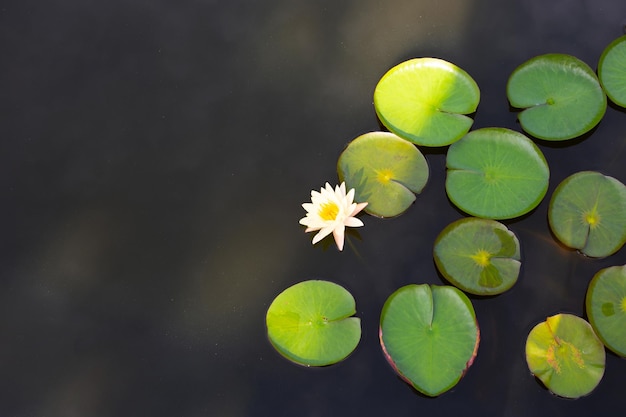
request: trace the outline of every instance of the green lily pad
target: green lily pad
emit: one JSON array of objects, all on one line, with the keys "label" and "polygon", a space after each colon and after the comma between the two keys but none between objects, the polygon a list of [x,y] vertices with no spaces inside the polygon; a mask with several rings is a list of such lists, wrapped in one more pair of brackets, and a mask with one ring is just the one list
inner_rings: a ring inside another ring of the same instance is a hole
[{"label": "green lily pad", "polygon": [[408,285],[399,289],[388,298],[382,310],[379,333],[381,343],[386,359],[401,377],[419,391],[429,396],[438,396],[456,385],[471,365],[477,353],[479,342],[479,330],[473,306],[467,296],[455,287],[423,284],[419,285]]},{"label": "green lily pad", "polygon": [[355,300],[345,288],[331,282],[319,280],[310,280],[298,283],[286,289],[275,298],[267,311],[266,320],[269,340],[279,353],[293,362],[308,366],[323,366],[333,364],[346,358],[357,346],[361,336],[360,318],[352,317],[355,313]]},{"label": "green lily pad", "polygon": [[616,104],[622,107],[626,107],[626,34],[610,43],[601,55],[598,65],[598,76],[604,90],[610,99]]},{"label": "green lily pad", "polygon": [[522,134],[505,128],[482,128],[469,133],[460,140],[450,146],[447,156],[447,168],[446,191],[452,203],[465,212],[477,217],[496,219],[507,219],[520,216],[530,211],[539,204],[547,192],[549,176],[548,165],[541,151],[532,141]]},{"label": "green lily pad", "polygon": [[598,272],[591,281],[586,296],[586,309],[589,320],[599,337],[607,347],[620,356],[626,357],[626,265],[606,268]]},{"label": "green lily pad", "polygon": [[586,255],[592,257],[603,257],[611,255],[621,248],[626,241],[626,186],[616,179],[593,171],[583,171],[572,175],[564,180],[555,190],[551,199],[548,214],[550,227],[557,238],[568,247],[577,249]]},{"label": "green lily pad", "polygon": [[355,138],[346,148],[339,157],[337,168],[340,181],[345,181],[348,188],[355,188],[355,200],[368,203],[364,210],[370,214],[382,217],[392,217],[403,213],[415,200],[415,193],[420,193],[428,181],[429,173],[427,161],[419,150],[415,146],[392,133],[386,132],[371,132]]},{"label": "green lily pad", "polygon": [[590,324],[581,318],[570,314],[557,314],[538,324],[529,333],[525,347],[527,364],[533,375],[540,379],[551,392],[562,397],[571,398],[577,398],[589,394],[599,383],[603,376],[605,367],[605,349],[602,343],[597,337]]},{"label": "green lily pad", "polygon": [[587,132],[597,125],[604,115],[607,104],[606,96],[593,70],[586,64],[573,56],[562,54],[547,54],[535,57],[522,64],[513,71],[507,83],[507,93],[510,103],[513,107],[525,109],[518,116],[522,128],[528,133],[540,139],[559,141],[577,137]]},{"label": "green lily pad", "polygon": [[443,146],[454,142],[467,133],[473,123],[473,119],[467,115],[476,111],[480,98],[480,91],[472,77],[463,70],[450,62],[434,58],[416,58],[404,62],[390,69],[379,81],[374,91],[374,105],[378,116],[384,126],[401,137],[419,145],[428,146]]},{"label": "green lily pad", "polygon": [[474,218],[463,218],[449,225],[440,233],[435,242],[434,249],[434,257],[437,268],[448,281],[459,288],[470,293],[480,295],[492,295],[499,294],[511,288],[516,282],[519,274],[521,263],[519,242],[515,234],[502,224],[494,220],[490,220]]}]

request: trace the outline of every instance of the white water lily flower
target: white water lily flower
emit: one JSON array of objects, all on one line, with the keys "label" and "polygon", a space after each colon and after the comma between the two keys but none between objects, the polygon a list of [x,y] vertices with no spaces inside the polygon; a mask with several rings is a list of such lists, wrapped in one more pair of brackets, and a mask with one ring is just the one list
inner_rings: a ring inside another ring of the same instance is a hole
[{"label": "white water lily flower", "polygon": [[345,227],[358,227],[363,226],[363,222],[354,216],[362,210],[368,203],[357,203],[353,202],[355,191],[353,188],[346,194],[345,181],[333,189],[329,183],[326,183],[325,188],[321,188],[320,192],[313,190],[311,193],[311,203],[303,203],[302,206],[307,212],[306,217],[300,219],[299,223],[308,227],[304,232],[319,231],[313,238],[312,243],[315,244],[331,233],[332,233],[339,250],[343,251],[344,241]]}]

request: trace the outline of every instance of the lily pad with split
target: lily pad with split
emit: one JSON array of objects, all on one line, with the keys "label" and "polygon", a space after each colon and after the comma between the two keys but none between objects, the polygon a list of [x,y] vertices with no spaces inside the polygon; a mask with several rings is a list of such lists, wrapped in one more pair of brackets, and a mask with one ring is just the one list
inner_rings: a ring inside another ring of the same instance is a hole
[{"label": "lily pad with split", "polygon": [[399,289],[388,298],[382,310],[379,331],[380,341],[386,358],[395,371],[406,381],[423,394],[430,396],[438,396],[456,385],[471,365],[477,353],[479,342],[479,329],[472,303],[464,293],[452,286],[418,285],[412,284]]},{"label": "lily pad with split", "polygon": [[308,366],[323,366],[336,363],[346,358],[358,345],[361,335],[360,319],[353,316],[356,310],[354,298],[347,290],[338,284],[321,280],[310,280],[298,283],[281,292],[272,302],[267,312],[266,321],[269,340],[279,353],[295,363]]}]

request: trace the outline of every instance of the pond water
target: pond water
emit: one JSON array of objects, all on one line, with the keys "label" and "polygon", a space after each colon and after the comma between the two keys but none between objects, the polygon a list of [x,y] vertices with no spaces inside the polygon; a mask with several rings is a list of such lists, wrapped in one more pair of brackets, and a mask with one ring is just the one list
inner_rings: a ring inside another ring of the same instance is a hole
[{"label": "pond water", "polygon": [[[558,183],[579,170],[597,170],[626,182],[626,111],[610,106],[599,126],[583,138],[561,143],[538,142],[552,170],[547,198],[529,215],[506,223],[521,240],[523,263],[520,279],[510,291],[492,298],[471,297],[482,333],[477,359],[457,386],[435,400],[419,395],[397,377],[383,357],[378,340],[378,322],[383,303],[394,290],[409,283],[443,284],[432,259],[432,244],[442,228],[464,215],[452,206],[445,195],[445,149],[423,149],[432,173],[427,187],[405,214],[392,220],[361,216],[365,226],[349,236],[344,252],[338,252],[330,240],[314,246],[298,223],[311,190],[337,181],[336,160],[347,143],[360,134],[380,129],[371,101],[376,81],[392,66],[411,57],[431,56],[449,60],[467,71],[481,87],[481,98],[473,128],[497,126],[521,130],[504,94],[507,78],[521,62],[547,52],[571,53],[594,68],[605,45],[625,32],[626,4],[623,0],[576,0],[503,2],[498,0],[380,1],[287,1],[135,0],[42,2],[27,0],[1,7],[2,100],[2,253],[0,289],[0,416],[313,416],[428,415],[569,416],[608,415],[626,409],[624,390],[626,361],[608,353],[605,377],[591,396],[572,401],[554,397],[531,376],[524,360],[524,342],[532,326],[562,311],[584,316],[584,298],[589,279],[603,267],[626,264],[626,248],[605,259],[588,259],[555,243],[547,224],[547,200]],[[346,287],[355,297],[363,331],[360,345],[345,362],[312,370],[288,362],[275,351],[266,338],[265,313],[273,298],[289,285],[311,278],[327,279]]]}]

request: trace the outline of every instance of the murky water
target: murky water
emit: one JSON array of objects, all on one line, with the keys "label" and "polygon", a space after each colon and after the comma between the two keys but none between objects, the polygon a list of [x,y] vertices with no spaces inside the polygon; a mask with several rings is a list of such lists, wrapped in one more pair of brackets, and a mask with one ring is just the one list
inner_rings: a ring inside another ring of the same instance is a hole
[{"label": "murky water", "polygon": [[[529,216],[505,223],[521,238],[523,271],[514,289],[494,298],[472,298],[482,332],[476,363],[453,390],[434,400],[418,395],[397,377],[382,357],[377,330],[381,306],[391,293],[407,283],[442,283],[432,260],[432,245],[440,230],[463,215],[449,204],[445,192],[445,150],[424,150],[431,170],[430,181],[413,206],[399,218],[383,220],[365,216],[358,236],[351,235],[342,254],[332,244],[312,246],[298,223],[311,190],[337,181],[336,160],[347,143],[359,134],[379,129],[372,104],[374,86],[385,70],[407,58],[432,55],[456,63],[474,77],[482,91],[474,128],[497,126],[520,129],[504,95],[507,78],[516,66],[536,55],[553,51],[575,55],[594,68],[605,45],[623,33],[626,5],[622,0],[504,2],[495,0],[305,2],[291,0],[146,2],[136,0],[105,2],[20,2],[0,10],[0,51],[2,55],[2,186],[3,228],[0,291],[1,330],[0,415],[15,416],[115,416],[416,415],[583,416],[612,414],[626,408],[623,384],[626,362],[609,353],[604,380],[589,397],[574,401],[553,397],[530,375],[523,356],[527,331],[550,315],[563,311],[582,315],[587,282],[602,267],[626,264],[626,248],[606,259],[590,260],[559,246],[550,235],[547,222],[547,199]],[[264,314],[274,296],[290,285],[309,278],[329,279],[346,287],[355,297],[363,328],[362,342],[346,361],[325,369],[308,369],[291,364],[276,353],[265,337]],[[558,144],[538,143],[551,167],[549,197],[559,181],[579,170],[598,170],[626,182],[626,112],[610,107],[599,127],[584,139]]]}]

